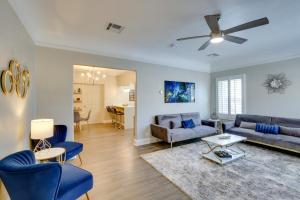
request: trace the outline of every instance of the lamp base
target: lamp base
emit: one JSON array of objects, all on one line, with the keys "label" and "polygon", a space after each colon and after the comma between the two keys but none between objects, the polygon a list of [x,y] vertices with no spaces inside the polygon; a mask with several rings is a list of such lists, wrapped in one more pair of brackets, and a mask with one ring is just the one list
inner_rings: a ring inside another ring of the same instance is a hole
[{"label": "lamp base", "polygon": [[51,145],[46,139],[43,139],[39,140],[39,141],[36,146],[35,145],[34,152],[35,152],[46,149],[51,148]]}]

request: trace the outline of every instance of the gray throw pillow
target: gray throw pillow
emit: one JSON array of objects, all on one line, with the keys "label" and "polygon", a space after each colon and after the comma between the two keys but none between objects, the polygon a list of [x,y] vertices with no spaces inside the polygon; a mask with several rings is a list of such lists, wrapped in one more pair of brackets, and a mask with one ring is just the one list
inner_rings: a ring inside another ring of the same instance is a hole
[{"label": "gray throw pillow", "polygon": [[250,129],[255,130],[256,128],[256,123],[249,122],[245,122],[243,120],[240,125],[240,128]]},{"label": "gray throw pillow", "polygon": [[300,128],[296,128],[290,127],[280,126],[280,133],[286,135],[298,137],[300,137]]}]

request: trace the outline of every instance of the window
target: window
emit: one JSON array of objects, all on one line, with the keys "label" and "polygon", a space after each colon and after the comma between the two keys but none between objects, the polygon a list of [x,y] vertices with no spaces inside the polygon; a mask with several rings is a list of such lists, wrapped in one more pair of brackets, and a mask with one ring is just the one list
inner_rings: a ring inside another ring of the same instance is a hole
[{"label": "window", "polygon": [[216,83],[217,97],[217,112],[220,116],[222,118],[229,118],[233,117],[237,114],[241,114],[245,112],[244,97],[244,85],[245,75],[238,75],[238,76],[219,78],[218,78]]}]

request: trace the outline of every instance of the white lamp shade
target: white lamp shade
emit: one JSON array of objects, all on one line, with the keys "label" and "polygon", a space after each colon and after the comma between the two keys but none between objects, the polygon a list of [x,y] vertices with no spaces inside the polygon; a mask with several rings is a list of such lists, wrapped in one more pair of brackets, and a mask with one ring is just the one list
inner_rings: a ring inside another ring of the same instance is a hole
[{"label": "white lamp shade", "polygon": [[31,139],[43,139],[48,138],[53,136],[54,126],[54,120],[52,119],[36,119],[31,121]]}]

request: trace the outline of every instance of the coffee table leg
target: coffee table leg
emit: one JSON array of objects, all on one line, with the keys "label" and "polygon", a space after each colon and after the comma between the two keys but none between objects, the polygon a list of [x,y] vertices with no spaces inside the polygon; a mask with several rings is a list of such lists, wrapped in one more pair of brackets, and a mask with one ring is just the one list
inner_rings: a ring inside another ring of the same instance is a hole
[{"label": "coffee table leg", "polygon": [[236,149],[231,148],[227,147],[226,149],[227,149],[237,154],[244,154],[244,157],[246,155],[246,151],[236,145],[235,147]]},{"label": "coffee table leg", "polygon": [[210,150],[207,152],[201,154],[205,154],[204,155],[209,153],[216,149],[216,148],[221,147],[223,147],[219,145],[212,147],[208,142],[204,141],[206,143]]}]

